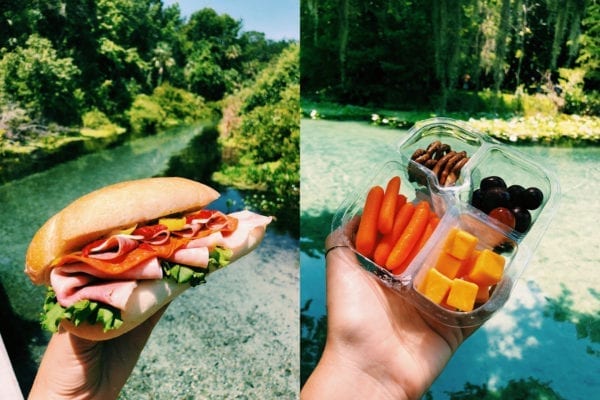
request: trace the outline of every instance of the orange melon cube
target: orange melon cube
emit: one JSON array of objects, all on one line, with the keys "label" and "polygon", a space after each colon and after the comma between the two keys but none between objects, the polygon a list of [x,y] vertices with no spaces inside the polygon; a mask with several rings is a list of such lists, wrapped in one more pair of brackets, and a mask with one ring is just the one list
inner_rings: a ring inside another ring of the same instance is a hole
[{"label": "orange melon cube", "polygon": [[488,249],[484,249],[480,253],[471,269],[466,276],[466,279],[481,286],[490,286],[496,284],[501,280],[503,273],[505,261],[504,257]]},{"label": "orange melon cube", "polygon": [[463,261],[458,259],[443,250],[439,255],[434,268],[441,273],[450,279],[454,279],[457,275],[462,265]]},{"label": "orange melon cube", "polygon": [[476,295],[475,302],[480,304],[485,302],[489,300],[490,296],[490,288],[487,286],[478,286],[478,291]]},{"label": "orange melon cube", "polygon": [[430,268],[423,281],[417,289],[422,294],[436,304],[440,304],[449,292],[452,282],[450,279],[438,271],[434,268]]},{"label": "orange melon cube", "polygon": [[459,260],[464,260],[470,257],[478,242],[477,237],[461,229],[453,228],[448,235],[444,247],[445,251]]},{"label": "orange melon cube", "polygon": [[475,301],[479,288],[477,284],[460,279],[454,279],[451,283],[450,291],[446,300],[446,304],[459,310],[464,311],[472,311],[474,307]]},{"label": "orange melon cube", "polygon": [[466,276],[472,269],[481,251],[479,250],[473,250],[473,251],[471,255],[468,259],[464,260],[461,266],[461,268],[458,272],[456,277],[462,278]]}]

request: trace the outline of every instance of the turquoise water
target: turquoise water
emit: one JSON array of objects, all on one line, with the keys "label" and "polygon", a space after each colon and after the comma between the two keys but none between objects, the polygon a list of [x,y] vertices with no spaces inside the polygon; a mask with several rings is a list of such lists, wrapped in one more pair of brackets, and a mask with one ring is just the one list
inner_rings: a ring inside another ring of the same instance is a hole
[{"label": "turquoise water", "polygon": [[[214,398],[245,393],[246,398],[272,398],[276,394],[292,397],[298,385],[298,355],[297,351],[298,313],[297,292],[298,262],[297,241],[270,228],[263,242],[256,251],[221,271],[209,276],[207,284],[188,290],[173,302],[154,331],[121,395],[121,399]],[[2,334],[22,390],[27,393],[50,335],[41,331],[37,321],[43,300],[45,288],[33,286],[23,272],[26,248],[34,233],[45,220],[76,198],[97,188],[120,181],[158,175],[166,171],[171,158],[184,150],[192,138],[201,133],[201,127],[176,130],[157,136],[136,140],[119,147],[84,156],[43,172],[0,186],[0,300],[4,303],[0,321]],[[236,191],[223,189],[223,195],[213,207],[226,210],[229,205],[243,207],[243,200]],[[274,378],[271,369],[283,371]]]},{"label": "turquoise water", "polygon": [[[465,342],[429,391],[434,399],[446,399],[464,389],[466,384],[485,386],[493,390],[506,390],[522,381],[528,386],[536,385],[568,399],[594,399],[600,389],[600,281],[597,269],[599,264],[598,242],[600,238],[596,222],[600,211],[600,149],[528,147],[518,149],[556,170],[563,194],[557,213],[505,307]],[[361,123],[302,120],[302,168],[301,304],[309,307],[303,312],[305,319],[316,320],[325,315],[325,294],[323,240],[330,229],[331,217],[344,198],[362,185],[383,162],[394,157],[396,145],[407,132],[376,127]],[[313,345],[320,340],[312,325],[302,324],[302,341]],[[315,347],[306,346],[302,351],[303,360],[315,357]],[[308,362],[302,373],[306,375],[311,366]]]}]

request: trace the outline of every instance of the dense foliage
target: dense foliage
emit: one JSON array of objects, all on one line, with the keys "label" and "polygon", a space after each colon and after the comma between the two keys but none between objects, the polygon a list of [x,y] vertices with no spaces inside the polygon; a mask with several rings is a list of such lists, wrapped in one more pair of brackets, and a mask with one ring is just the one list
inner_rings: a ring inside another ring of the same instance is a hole
[{"label": "dense foliage", "polygon": [[228,100],[231,116],[228,117],[227,138],[224,142],[225,152],[229,157],[225,160],[226,166],[222,173],[216,174],[216,178],[222,182],[260,191],[249,199],[255,207],[278,216],[291,229],[297,233],[299,212],[299,179],[300,157],[299,152],[300,126],[299,49],[298,44],[292,44],[270,65],[262,71],[252,85],[245,88]]},{"label": "dense foliage", "polygon": [[[545,94],[564,112],[584,114],[598,114],[600,79],[598,66],[600,62],[599,42],[600,6],[596,0],[541,1],[527,0],[427,0],[423,1],[373,0],[367,2],[355,0],[301,0],[301,33],[302,49],[301,60],[303,97],[330,100],[347,104],[386,106],[405,109],[432,108],[451,111],[485,111],[490,105],[472,93],[488,89],[494,96],[502,92],[521,93],[523,98],[538,93]],[[564,86],[564,79],[579,74],[580,78],[577,86]]]},{"label": "dense foliage", "polygon": [[[178,4],[164,7],[161,0],[147,0],[49,1],[26,0],[0,3],[0,24],[3,30],[0,36],[0,107],[22,110],[30,120],[42,126],[52,122],[69,126],[79,126],[85,113],[96,110],[104,114],[109,120],[137,133],[148,128],[151,132],[178,123],[188,123],[190,119],[213,117],[208,103],[220,100],[254,78],[269,60],[280,52],[289,43],[269,41],[262,32],[241,32],[242,22],[226,14],[220,15],[210,8],[201,9],[186,19],[182,17]],[[163,117],[169,120],[161,125],[156,120]],[[166,100],[173,100],[173,106],[166,105]],[[194,109],[197,105],[201,110],[200,114]]]}]

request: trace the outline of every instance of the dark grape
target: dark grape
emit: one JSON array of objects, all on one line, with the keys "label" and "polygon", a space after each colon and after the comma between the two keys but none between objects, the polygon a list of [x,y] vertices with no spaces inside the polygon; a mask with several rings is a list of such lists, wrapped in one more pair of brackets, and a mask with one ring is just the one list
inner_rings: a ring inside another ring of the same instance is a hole
[{"label": "dark grape", "polygon": [[531,214],[526,208],[517,206],[511,210],[515,218],[515,230],[521,233],[525,233],[529,228],[531,224]]},{"label": "dark grape", "polygon": [[528,187],[523,193],[521,197],[522,199],[522,205],[526,208],[530,210],[534,210],[538,208],[542,204],[543,200],[543,194],[539,188],[533,187]]},{"label": "dark grape", "polygon": [[510,196],[510,203],[512,207],[514,207],[522,205],[522,195],[525,190],[523,186],[515,184],[508,187],[507,190],[509,192]]},{"label": "dark grape", "polygon": [[481,210],[483,206],[483,192],[479,189],[477,189],[472,193],[471,198],[471,204],[472,206]]},{"label": "dark grape", "polygon": [[494,247],[493,251],[499,254],[511,252],[514,248],[514,243],[509,241],[506,241],[499,244]]},{"label": "dark grape", "polygon": [[504,189],[499,187],[493,187],[493,188],[486,190],[483,195],[483,199],[482,206],[481,210],[488,214],[492,209],[499,207],[509,207],[510,200],[510,196],[508,192]]},{"label": "dark grape", "polygon": [[514,214],[507,208],[503,207],[498,207],[491,210],[488,215],[491,217],[508,226],[512,229],[515,227],[516,221]]},{"label": "dark grape", "polygon": [[484,191],[486,191],[492,188],[496,188],[498,187],[504,189],[507,187],[505,182],[501,177],[495,176],[490,176],[483,178],[480,183],[480,189]]}]

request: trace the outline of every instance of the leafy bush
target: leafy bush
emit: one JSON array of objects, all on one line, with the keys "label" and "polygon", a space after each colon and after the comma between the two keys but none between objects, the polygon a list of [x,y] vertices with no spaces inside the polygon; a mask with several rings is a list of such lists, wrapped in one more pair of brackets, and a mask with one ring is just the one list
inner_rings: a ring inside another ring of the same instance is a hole
[{"label": "leafy bush", "polygon": [[215,175],[215,179],[226,184],[258,190],[254,195],[246,199],[252,206],[266,213],[277,215],[291,229],[297,233],[299,218],[299,178],[300,98],[298,62],[299,58],[299,45],[293,44],[287,48],[273,64],[263,70],[252,85],[238,92],[242,102],[231,101],[227,104],[239,104],[238,114],[239,118],[230,118],[235,122],[224,145],[226,154],[232,155],[220,172]]},{"label": "leafy bush", "polygon": [[131,130],[134,136],[138,136],[148,134],[155,134],[160,128],[166,117],[166,114],[162,107],[151,97],[144,94],[139,94],[135,99],[128,113]]},{"label": "leafy bush", "polygon": [[100,128],[103,126],[111,124],[110,119],[102,112],[97,109],[92,110],[87,112],[82,116],[82,123],[85,128],[95,129]]},{"label": "leafy bush", "polygon": [[97,109],[93,109],[93,110],[86,112],[82,117],[83,128],[81,130],[82,135],[90,137],[108,137],[121,134],[125,132],[125,129],[110,121],[110,119],[102,112]]},{"label": "leafy bush", "polygon": [[28,110],[33,118],[46,118],[61,123],[71,123],[79,120],[79,108],[84,94],[76,87],[75,78],[81,73],[71,58],[60,58],[49,40],[33,33],[28,39],[24,47],[19,46],[14,51],[4,54],[0,62],[0,92],[6,100],[17,103],[22,107]]},{"label": "leafy bush", "polygon": [[564,101],[564,105],[561,111],[568,114],[591,115],[600,115],[600,94],[595,91],[584,92],[584,79],[587,71],[580,69],[571,69],[559,68],[560,79],[559,80],[560,86],[563,91]]},{"label": "leafy bush", "polygon": [[206,104],[202,98],[182,89],[174,87],[167,83],[163,83],[154,90],[151,96],[141,94],[136,97],[128,114],[132,133],[136,135],[154,134],[169,128],[184,124],[188,125],[200,121],[214,121],[217,117],[211,107]]},{"label": "leafy bush", "polygon": [[162,108],[165,112],[168,120],[177,125],[182,124],[190,124],[199,121],[212,121],[217,117],[214,112],[205,102],[203,98],[180,88],[177,88],[167,83],[164,83],[154,89],[152,97]]},{"label": "leafy bush", "polygon": [[552,98],[547,95],[543,94],[537,94],[531,95],[523,94],[520,99],[522,107],[523,113],[526,116],[534,116],[538,114],[542,114],[550,116],[556,116],[559,110],[558,105]]}]

